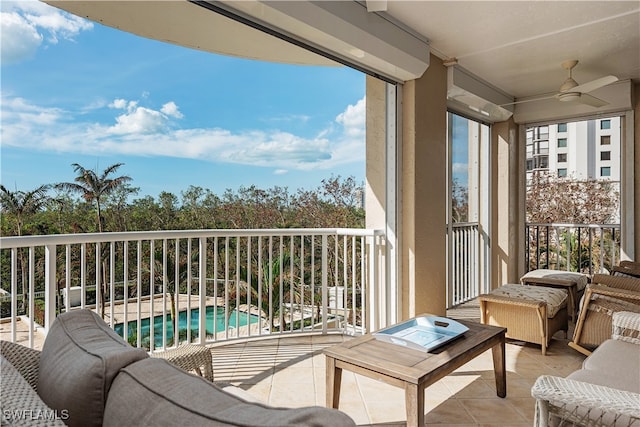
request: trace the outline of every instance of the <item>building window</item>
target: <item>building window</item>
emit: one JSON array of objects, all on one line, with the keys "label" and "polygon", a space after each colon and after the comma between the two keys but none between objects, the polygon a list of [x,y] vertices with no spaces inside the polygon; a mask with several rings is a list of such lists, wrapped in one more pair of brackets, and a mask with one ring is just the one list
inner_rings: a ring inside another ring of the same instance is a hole
[{"label": "building window", "polygon": [[547,169],[548,167],[548,156],[540,156],[536,159],[538,160],[537,168],[542,169]]},{"label": "building window", "polygon": [[601,167],[600,170],[600,176],[602,177],[606,177],[611,176],[611,168],[609,167]]},{"label": "building window", "polygon": [[603,145],[610,145],[611,141],[611,137],[607,135],[602,135],[600,144]]},{"label": "building window", "polygon": [[532,158],[526,160],[526,170],[529,171],[533,170],[534,168],[534,162]]},{"label": "building window", "polygon": [[559,123],[557,126],[557,131],[560,132],[567,132],[567,123]]},{"label": "building window", "polygon": [[558,177],[566,177],[567,175],[567,169],[565,168],[558,168],[557,171]]},{"label": "building window", "polygon": [[565,138],[559,138],[557,141],[557,146],[560,148],[567,147],[567,139]]},{"label": "building window", "polygon": [[600,160],[611,160],[611,152],[609,151],[602,151],[600,154]]},{"label": "building window", "polygon": [[567,162],[567,153],[558,153],[557,157],[557,161],[558,163]]},{"label": "building window", "polygon": [[600,125],[600,129],[610,129],[611,127],[611,121],[609,120],[601,120]]}]

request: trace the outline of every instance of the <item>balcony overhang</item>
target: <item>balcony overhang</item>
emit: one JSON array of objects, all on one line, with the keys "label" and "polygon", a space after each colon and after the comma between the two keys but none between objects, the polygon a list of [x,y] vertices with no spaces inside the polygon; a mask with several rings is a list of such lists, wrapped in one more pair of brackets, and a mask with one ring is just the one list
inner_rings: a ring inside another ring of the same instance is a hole
[{"label": "balcony overhang", "polygon": [[355,1],[187,1],[90,1],[44,0],[48,4],[93,21],[145,37],[214,53],[274,62],[314,65],[336,65],[340,63],[352,65],[361,70],[391,81],[402,82],[420,77],[429,65],[430,51],[428,42],[411,31],[398,25],[377,12],[368,12],[366,5]]},{"label": "balcony overhang", "polygon": [[91,1],[43,0],[50,5],[101,24],[144,37],[204,51],[225,55],[272,62],[308,65],[318,65],[337,66],[337,63],[314,53],[219,14],[208,11],[193,3],[185,0],[165,1]]}]

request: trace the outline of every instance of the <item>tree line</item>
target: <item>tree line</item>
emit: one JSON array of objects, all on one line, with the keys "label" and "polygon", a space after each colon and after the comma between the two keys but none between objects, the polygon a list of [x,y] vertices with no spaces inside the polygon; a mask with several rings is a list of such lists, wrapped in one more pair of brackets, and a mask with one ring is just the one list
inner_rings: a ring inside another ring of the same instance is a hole
[{"label": "tree line", "polygon": [[122,162],[111,165],[100,172],[89,169],[75,163],[71,165],[76,175],[72,182],[46,184],[29,191],[11,190],[0,184],[1,228],[2,236],[38,235],[95,232],[149,231],[156,230],[293,228],[339,227],[364,228],[363,188],[351,177],[334,176],[322,180],[317,188],[309,190],[299,189],[294,192],[285,187],[259,188],[253,185],[233,191],[229,189],[220,195],[200,186],[190,186],[179,194],[163,191],[156,197],[150,196],[136,197],[141,189],[132,185],[132,178],[125,175],[116,176]]}]

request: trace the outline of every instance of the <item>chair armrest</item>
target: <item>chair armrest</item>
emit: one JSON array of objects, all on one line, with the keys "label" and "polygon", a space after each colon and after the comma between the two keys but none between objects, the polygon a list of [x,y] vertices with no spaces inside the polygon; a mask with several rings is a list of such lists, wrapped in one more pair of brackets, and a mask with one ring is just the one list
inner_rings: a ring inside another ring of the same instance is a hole
[{"label": "chair armrest", "polygon": [[[601,295],[626,301],[636,304],[640,305],[640,290],[631,290],[622,288],[618,288],[605,285],[593,284],[589,284],[587,287],[587,291],[594,296]],[[588,294],[585,292],[585,296]],[[640,306],[639,309],[640,312]]]},{"label": "chair armrest", "polygon": [[615,266],[611,268],[611,270],[610,274],[614,276],[618,276],[636,278],[640,278],[640,269],[619,266]]},{"label": "chair armrest", "polygon": [[25,379],[29,383],[33,389],[37,391],[37,387],[39,371],[39,361],[41,352],[38,350],[31,349],[22,345],[8,341],[0,340],[0,354],[12,364],[16,369]]},{"label": "chair armrest", "polygon": [[640,345],[640,313],[628,312],[623,311],[613,313],[612,318],[612,338]]},{"label": "chair armrest", "polygon": [[595,274],[592,279],[592,284],[599,284],[614,288],[625,289],[640,292],[640,278],[637,278],[629,276],[605,275],[606,274]]},{"label": "chair armrest", "polygon": [[[607,414],[614,419],[621,416],[626,416],[633,420],[640,420],[640,408],[637,404],[640,400],[640,394],[612,388],[559,377],[545,375],[538,378],[531,390],[531,394],[537,400],[534,426],[546,426],[549,414],[553,414],[561,419],[582,425],[609,425]],[[590,423],[585,421],[589,419]]]}]

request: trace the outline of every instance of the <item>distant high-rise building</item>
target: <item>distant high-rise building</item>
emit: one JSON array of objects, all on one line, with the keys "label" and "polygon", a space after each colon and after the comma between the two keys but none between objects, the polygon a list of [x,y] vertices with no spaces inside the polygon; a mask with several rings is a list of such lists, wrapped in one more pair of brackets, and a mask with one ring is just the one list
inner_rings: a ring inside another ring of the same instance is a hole
[{"label": "distant high-rise building", "polygon": [[559,177],[565,177],[578,180],[601,179],[619,183],[620,177],[620,117],[615,117],[608,118],[531,127],[526,129],[526,160],[527,182],[534,171],[544,171]]}]

